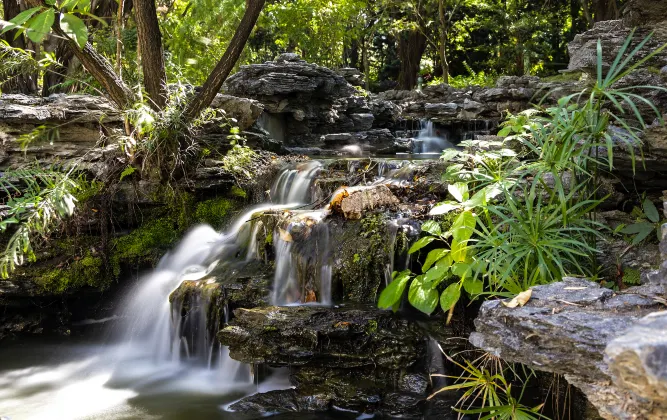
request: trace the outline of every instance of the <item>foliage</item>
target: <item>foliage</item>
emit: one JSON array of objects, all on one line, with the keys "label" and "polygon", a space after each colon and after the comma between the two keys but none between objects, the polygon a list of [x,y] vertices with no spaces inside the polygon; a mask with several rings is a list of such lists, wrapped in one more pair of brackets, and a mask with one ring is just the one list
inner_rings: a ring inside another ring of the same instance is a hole
[{"label": "foliage", "polygon": [[644,198],[641,209],[637,207],[633,208],[633,212],[637,217],[637,222],[623,227],[619,230],[622,234],[633,235],[631,243],[632,245],[636,245],[648,238],[651,233],[656,233],[659,242],[662,238],[661,227],[665,220],[661,221],[659,212],[653,202],[647,198]]},{"label": "foliage", "polygon": [[60,23],[60,27],[64,33],[76,41],[80,47],[84,46],[88,40],[88,29],[84,22],[76,14],[83,15],[99,19],[90,12],[91,0],[66,0],[58,3],[54,0],[46,0],[44,6],[38,6],[23,11],[9,21],[9,23],[0,31],[0,35],[15,29],[17,30],[15,37],[25,33],[29,39],[35,43],[41,43],[50,32],[56,18]]},{"label": "foliage", "polygon": [[6,195],[5,209],[0,220],[0,232],[12,232],[4,252],[0,256],[0,276],[5,279],[18,265],[22,265],[26,260],[35,262],[36,256],[34,250],[35,242],[46,239],[51,232],[58,227],[60,222],[74,213],[76,200],[75,193],[84,189],[89,184],[72,169],[63,171],[59,168],[43,168],[36,167],[4,172],[0,180],[0,186]]},{"label": "foliage", "polygon": [[[459,376],[436,374],[431,376],[449,378],[454,380],[454,384],[442,387],[430,396],[429,399],[440,393],[448,391],[464,391],[457,403],[457,411],[463,414],[477,414],[480,419],[511,420],[531,420],[544,419],[548,418],[540,413],[543,404],[535,407],[527,407],[520,402],[531,378],[535,375],[533,371],[525,372],[517,372],[514,367],[498,358],[486,353],[473,360],[458,361],[443,352],[446,358],[453,364],[460,368],[462,372]],[[507,378],[521,379],[522,390],[516,398],[513,393],[511,380]]]},{"label": "foliage", "polygon": [[[653,56],[647,56],[634,65],[628,65],[649,38],[642,40],[635,49],[625,56],[632,39],[630,34],[604,78],[602,74],[602,49],[598,41],[598,70],[596,83],[582,92],[562,98],[555,107],[538,109],[512,116],[502,125],[501,134],[512,134],[500,145],[486,142],[467,142],[465,150],[448,150],[443,153],[442,159],[451,163],[442,177],[449,182],[449,192],[455,201],[446,201],[432,208],[432,215],[461,212],[450,229],[443,232],[435,221],[426,221],[422,227],[423,237],[413,244],[409,253],[429,249],[420,275],[406,271],[399,273],[380,296],[379,307],[396,309],[404,290],[409,287],[408,299],[413,306],[429,315],[435,310],[438,295],[443,309],[452,312],[464,289],[472,298],[482,294],[515,295],[535,285],[558,281],[566,275],[591,275],[588,269],[596,252],[595,242],[604,226],[594,220],[592,213],[602,201],[597,196],[599,170],[613,167],[614,148],[624,147],[633,155],[640,144],[639,133],[646,125],[636,103],[645,104],[661,122],[661,115],[649,101],[635,92],[637,88],[615,88],[616,82]],[[627,231],[644,235],[654,229],[655,225],[636,224]],[[651,222],[658,223],[657,208],[645,203],[644,207]],[[505,147],[511,143],[520,155]],[[644,89],[666,89],[653,87],[640,87]],[[614,129],[612,122],[624,130]],[[431,243],[439,246],[432,250]]]}]

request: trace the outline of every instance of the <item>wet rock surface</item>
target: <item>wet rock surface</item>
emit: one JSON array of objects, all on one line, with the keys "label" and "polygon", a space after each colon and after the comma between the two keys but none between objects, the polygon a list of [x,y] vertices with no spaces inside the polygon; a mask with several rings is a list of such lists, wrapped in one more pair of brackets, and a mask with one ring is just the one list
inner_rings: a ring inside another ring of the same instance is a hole
[{"label": "wet rock surface", "polygon": [[[222,343],[229,346],[231,356],[243,361],[290,367],[290,381],[296,389],[258,394],[245,398],[231,406],[232,410],[258,412],[321,411],[336,408],[366,412],[421,418],[431,387],[425,362],[427,349],[427,335],[417,325],[387,311],[381,311],[372,306],[345,305],[333,308],[313,307],[271,307],[251,309],[239,309],[234,312],[235,318],[218,335]],[[438,414],[444,417],[450,410],[444,410]]]},{"label": "wet rock surface", "polygon": [[534,287],[531,300],[522,308],[507,308],[498,301],[484,302],[475,323],[477,331],[471,334],[470,340],[472,344],[508,361],[518,362],[539,370],[561,374],[573,385],[581,389],[604,418],[631,418],[632,413],[642,412],[642,401],[613,383],[609,367],[604,359],[605,348],[614,339],[621,336],[644,316],[662,308],[661,299],[664,289],[658,282],[628,289],[617,293],[583,279],[568,278],[558,283]]}]

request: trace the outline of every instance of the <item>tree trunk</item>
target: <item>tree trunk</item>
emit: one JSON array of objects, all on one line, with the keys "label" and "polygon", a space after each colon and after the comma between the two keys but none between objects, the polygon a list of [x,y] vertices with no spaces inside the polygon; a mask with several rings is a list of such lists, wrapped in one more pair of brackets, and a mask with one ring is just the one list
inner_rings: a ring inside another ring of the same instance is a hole
[{"label": "tree trunk", "polygon": [[68,37],[56,23],[53,29],[56,34],[66,39],[66,43],[73,53],[79,60],[85,68],[106,91],[110,98],[120,110],[126,109],[132,104],[134,95],[124,82],[120,79],[114,71],[112,65],[100,54],[96,51],[90,42],[87,42],[83,49],[79,47],[76,41]]},{"label": "tree trunk", "polygon": [[161,37],[155,4],[155,0],[134,0],[135,20],[137,28],[138,47],[141,52],[141,64],[144,76],[143,81],[145,88],[150,100],[150,104],[154,109],[159,110],[163,108],[166,103],[167,98],[166,85],[166,76]]},{"label": "tree trunk", "polygon": [[619,18],[619,11],[615,0],[594,0],[594,21],[597,22],[608,20],[614,20]]},{"label": "tree trunk", "polygon": [[[0,87],[3,93],[13,93],[34,94],[37,90],[37,74],[15,74],[17,75]],[[21,12],[21,8],[18,0],[2,0],[4,13],[3,20],[8,21],[13,18]],[[27,47],[23,34],[15,39],[16,31],[12,29],[0,37],[8,42],[11,47],[23,49]]]},{"label": "tree trunk", "polygon": [[445,6],[444,4],[445,0],[439,0],[439,9],[440,31],[440,44],[438,50],[440,62],[442,69],[442,76],[444,83],[449,84],[449,66],[447,56],[448,29],[447,21],[445,15]]},{"label": "tree trunk", "polygon": [[591,28],[593,25],[593,20],[591,16],[589,5],[589,0],[579,0],[582,7],[582,10],[587,23],[588,28]]},{"label": "tree trunk", "polygon": [[400,70],[398,80],[398,88],[404,90],[410,90],[414,88],[417,82],[421,59],[426,47],[426,37],[418,30],[402,31],[398,37],[398,53],[400,61]]},{"label": "tree trunk", "polygon": [[370,92],[370,66],[368,56],[368,51],[367,42],[365,36],[362,39],[362,55],[365,89]]},{"label": "tree trunk", "polygon": [[246,8],[243,16],[227,49],[218,63],[203,85],[202,89],[188,105],[184,113],[185,120],[190,120],[198,117],[201,111],[210,105],[239,58],[252,31],[266,0],[246,0]]}]

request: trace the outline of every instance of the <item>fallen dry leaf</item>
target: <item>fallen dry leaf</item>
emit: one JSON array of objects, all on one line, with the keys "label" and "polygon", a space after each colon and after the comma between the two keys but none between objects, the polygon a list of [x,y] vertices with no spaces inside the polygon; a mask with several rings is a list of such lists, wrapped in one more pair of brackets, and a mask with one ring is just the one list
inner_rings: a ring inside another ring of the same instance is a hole
[{"label": "fallen dry leaf", "polygon": [[520,293],[508,302],[502,301],[501,303],[505,306],[511,308],[515,308],[518,306],[524,306],[530,299],[532,294],[532,290],[530,289]]},{"label": "fallen dry leaf", "polygon": [[281,228],[279,228],[280,237],[283,241],[288,242],[293,242],[293,239],[291,234],[287,231]]}]

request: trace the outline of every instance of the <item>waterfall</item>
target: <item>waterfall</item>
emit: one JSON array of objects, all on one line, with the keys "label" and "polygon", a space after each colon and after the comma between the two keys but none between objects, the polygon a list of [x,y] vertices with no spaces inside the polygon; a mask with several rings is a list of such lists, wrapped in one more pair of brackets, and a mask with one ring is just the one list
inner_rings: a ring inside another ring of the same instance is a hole
[{"label": "waterfall", "polygon": [[280,306],[309,303],[317,303],[325,305],[331,304],[331,255],[329,241],[329,226],[325,223],[321,223],[329,211],[324,210],[296,212],[286,229],[278,228],[273,236],[274,241],[276,268],[274,278],[273,290],[271,296],[271,304]]},{"label": "waterfall", "polygon": [[285,169],[281,172],[271,188],[270,195],[272,201],[276,203],[285,204],[306,204],[311,202],[312,198],[312,193],[311,188],[314,180],[321,170],[323,164],[318,161],[308,161],[296,165],[296,167]]},{"label": "waterfall", "polygon": [[111,384],[122,383],[139,386],[161,381],[170,376],[195,375],[198,381],[184,382],[189,385],[202,385],[201,378],[206,378],[207,393],[253,384],[249,368],[229,358],[227,349],[217,343],[215,336],[227,314],[214,314],[211,297],[194,293],[186,299],[169,302],[169,296],[185,281],[192,281],[197,287],[216,280],[207,277],[216,266],[229,263],[247,246],[246,236],[250,227],[247,222],[258,213],[266,210],[287,207],[283,205],[263,205],[252,209],[241,216],[227,233],[223,234],[217,232],[208,226],[199,226],[192,229],[173,251],[166,254],[152,272],[143,277],[125,299],[122,311],[125,322],[118,326],[116,332],[122,345],[115,356],[116,366]]},{"label": "waterfall", "polygon": [[452,143],[448,140],[446,133],[442,133],[438,130],[436,128],[433,122],[429,120],[421,120],[421,129],[415,142],[415,153],[440,153],[445,149],[454,147]]}]

